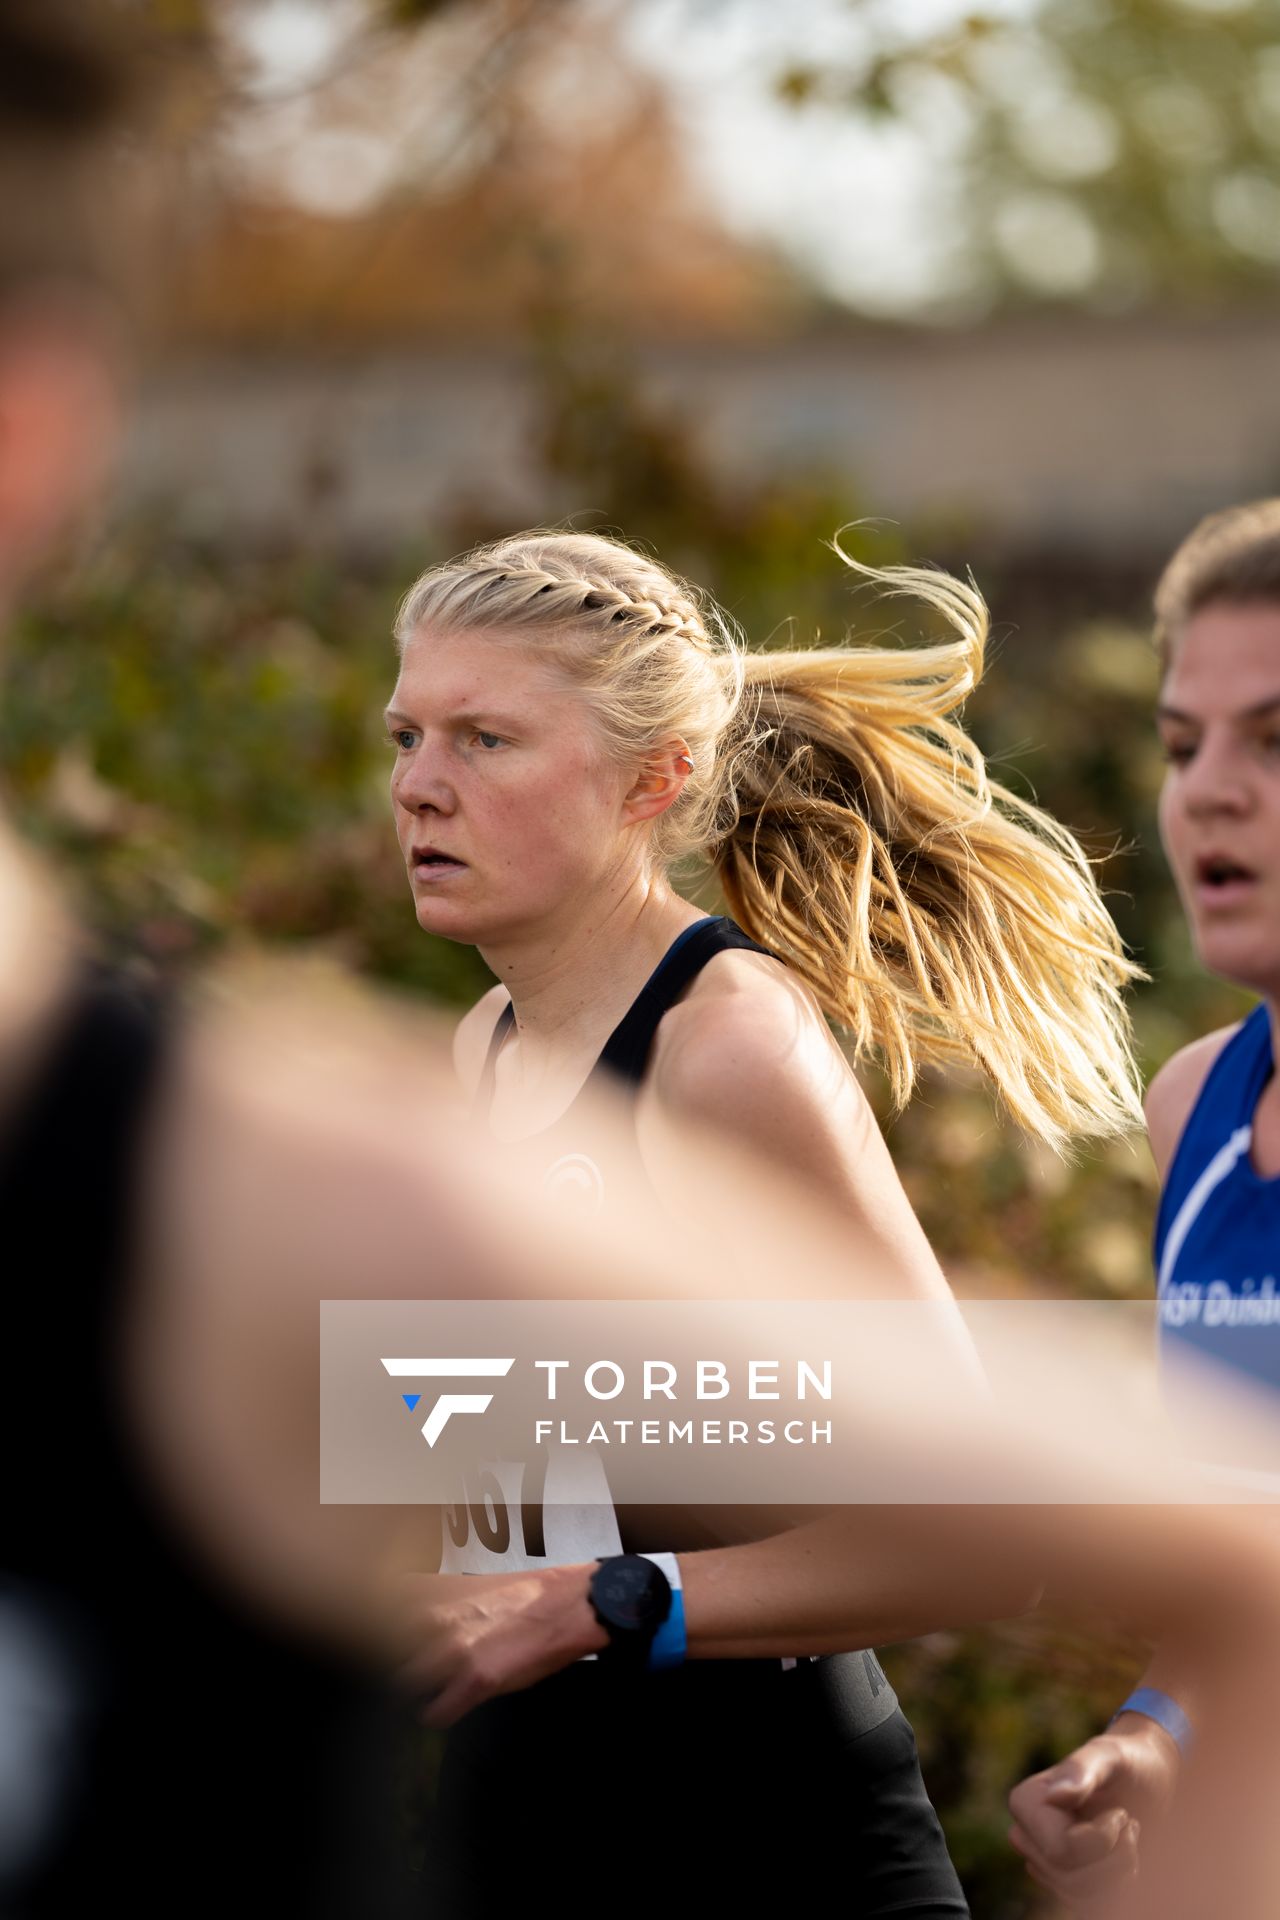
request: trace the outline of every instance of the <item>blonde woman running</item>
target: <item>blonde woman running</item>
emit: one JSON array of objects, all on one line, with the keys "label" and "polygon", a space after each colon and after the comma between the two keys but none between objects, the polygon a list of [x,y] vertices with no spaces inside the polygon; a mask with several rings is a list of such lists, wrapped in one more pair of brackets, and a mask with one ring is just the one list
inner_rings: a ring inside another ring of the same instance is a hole
[{"label": "blonde woman running", "polygon": [[[405,598],[397,626],[402,668],[388,711],[395,818],[421,926],[478,947],[499,982],[460,1023],[455,1058],[497,1141],[538,1140],[550,1182],[609,1184],[575,1097],[598,1068],[633,1091],[638,1156],[661,1201],[684,1200],[662,1139],[669,1118],[719,1126],[834,1198],[911,1298],[947,1300],[946,1286],[828,1021],[885,1062],[901,1103],[924,1062],[977,1062],[1020,1124],[1054,1145],[1131,1128],[1139,1112],[1120,991],[1132,975],[1083,855],[1066,830],[993,784],[955,712],[982,675],[987,612],[975,590],[936,572],[847,566],[893,592],[915,594],[944,618],[953,637],[929,648],[845,648],[753,654],[707,598],[627,546],[596,536],[534,532],[482,549],[422,576]],[[433,1912],[498,1913],[546,1878],[626,1900],[634,1869],[657,1896],[682,1862],[702,1862],[719,1903],[748,1912],[803,1898],[809,1871],[839,1872],[841,1898],[855,1914],[963,1915],[964,1900],[922,1784],[910,1728],[869,1651],[798,1663],[771,1645],[764,1592],[751,1659],[699,1660],[695,1619],[679,1630],[680,1555],[722,1539],[713,1514],[611,1508],[605,1485],[551,1455],[539,1470],[499,1469],[446,1515],[444,1571],[467,1572],[468,1612],[483,1637],[488,1599],[495,1698],[466,1715],[450,1739],[432,1839]],[[902,1632],[1016,1610],[1026,1599],[975,1568],[892,1598]],[[703,915],[670,884],[672,864],[693,852],[710,858],[733,917]],[[547,1610],[578,1624],[556,1640],[558,1673],[546,1676]],[[511,1608],[512,1575],[537,1606]],[[673,1236],[673,1293],[688,1289]]]}]

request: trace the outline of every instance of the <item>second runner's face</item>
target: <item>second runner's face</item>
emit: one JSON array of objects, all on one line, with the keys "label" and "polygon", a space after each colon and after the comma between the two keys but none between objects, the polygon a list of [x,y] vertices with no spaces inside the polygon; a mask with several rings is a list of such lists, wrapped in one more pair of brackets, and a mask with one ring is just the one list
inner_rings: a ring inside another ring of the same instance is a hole
[{"label": "second runner's face", "polygon": [[1160,695],[1158,721],[1168,769],[1160,801],[1161,834],[1202,962],[1208,969],[1271,998],[1280,993],[1280,605],[1260,602],[1243,605],[1211,604],[1192,617],[1179,641]]},{"label": "second runner's face", "polygon": [[423,630],[407,644],[385,722],[395,753],[391,789],[397,832],[421,927],[449,938],[479,945],[556,919],[559,906],[582,902],[628,854],[621,806],[627,782],[598,749],[587,706],[560,670],[533,651],[481,634],[454,635]]}]

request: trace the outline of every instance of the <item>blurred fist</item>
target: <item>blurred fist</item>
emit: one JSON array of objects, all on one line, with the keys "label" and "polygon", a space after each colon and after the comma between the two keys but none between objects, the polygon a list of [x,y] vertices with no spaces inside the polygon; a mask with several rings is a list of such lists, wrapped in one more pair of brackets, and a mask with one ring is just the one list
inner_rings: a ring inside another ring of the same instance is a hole
[{"label": "blurred fist", "polygon": [[1088,1913],[1138,1872],[1138,1842],[1143,1824],[1156,1825],[1171,1801],[1178,1774],[1179,1752],[1172,1738],[1154,1722],[1133,1714],[1120,1716],[1112,1729],[1088,1742],[1058,1764],[1021,1782],[1010,1795],[1011,1843],[1023,1857],[1034,1880],[1052,1891],[1069,1910]]}]

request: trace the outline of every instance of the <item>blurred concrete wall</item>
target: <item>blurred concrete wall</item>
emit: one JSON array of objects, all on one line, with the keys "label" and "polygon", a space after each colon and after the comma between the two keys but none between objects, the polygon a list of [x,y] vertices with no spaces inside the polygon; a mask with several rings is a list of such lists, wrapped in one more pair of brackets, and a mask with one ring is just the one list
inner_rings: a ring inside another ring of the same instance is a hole
[{"label": "blurred concrete wall", "polygon": [[[1143,554],[1168,544],[1203,509],[1280,487],[1280,308],[1197,318],[1019,318],[961,331],[846,326],[771,343],[646,346],[634,350],[640,380],[729,482],[822,469],[848,477],[865,511],[1017,550]],[[410,542],[465,504],[497,522],[524,523],[598,505],[548,481],[537,457],[534,380],[520,351],[450,345],[364,357],[189,358],[155,366],[147,380],[123,478],[128,503],[177,502],[185,525],[224,537],[311,533],[378,548]]]}]

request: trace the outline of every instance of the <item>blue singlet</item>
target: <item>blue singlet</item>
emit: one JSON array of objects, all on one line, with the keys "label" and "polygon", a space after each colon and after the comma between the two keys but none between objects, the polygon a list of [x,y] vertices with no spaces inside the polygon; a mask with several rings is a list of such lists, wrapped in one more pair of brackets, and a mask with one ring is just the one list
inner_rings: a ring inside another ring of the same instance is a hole
[{"label": "blue singlet", "polygon": [[1255,1109],[1274,1068],[1269,1012],[1264,1003],[1253,1010],[1217,1056],[1182,1132],[1161,1198],[1155,1240],[1162,1342],[1181,1342],[1280,1391],[1280,1177],[1262,1178],[1253,1168],[1250,1150]]}]

